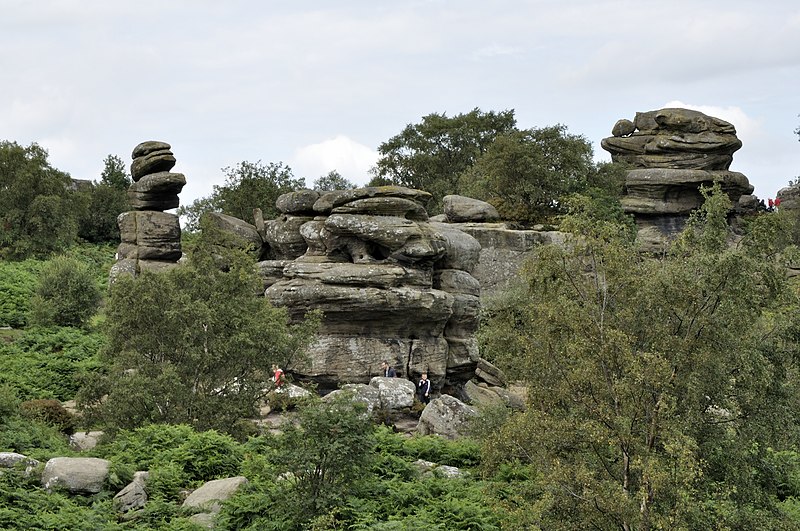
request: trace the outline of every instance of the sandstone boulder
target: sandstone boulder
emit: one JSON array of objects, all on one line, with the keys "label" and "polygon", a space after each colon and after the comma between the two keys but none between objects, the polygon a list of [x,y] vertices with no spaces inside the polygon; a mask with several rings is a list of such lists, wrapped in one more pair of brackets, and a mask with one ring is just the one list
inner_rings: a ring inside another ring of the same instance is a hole
[{"label": "sandstone boulder", "polygon": [[448,195],[443,198],[443,207],[444,213],[448,221],[457,223],[462,222],[493,222],[500,219],[499,214],[495,207],[484,201],[458,195]]},{"label": "sandstone boulder", "polygon": [[331,214],[356,214],[398,217],[416,221],[427,221],[428,217],[426,210],[422,205],[415,201],[399,197],[372,197],[370,198],[358,199],[332,209]]},{"label": "sandstone boulder", "polygon": [[667,108],[638,114],[633,122],[637,130],[630,131],[628,126],[613,130],[614,136],[602,140],[601,147],[611,153],[613,161],[626,163],[634,167],[647,168],[697,169],[712,170],[727,170],[731,163],[733,153],[741,147],[741,142],[736,136],[735,128],[727,122],[704,114],[700,112],[684,109]]},{"label": "sandstone boulder", "polygon": [[332,400],[336,397],[342,395],[347,395],[355,402],[359,402],[365,404],[368,415],[381,408],[380,392],[378,388],[367,384],[345,384],[339,389],[333,391],[323,397],[323,401],[327,401]]},{"label": "sandstone boulder", "polygon": [[439,435],[449,439],[455,439],[465,434],[469,420],[477,415],[477,411],[472,407],[449,395],[442,395],[430,402],[423,411],[417,427],[417,432],[422,435]]},{"label": "sandstone boulder", "polygon": [[78,451],[87,451],[95,448],[104,434],[104,431],[88,431],[84,432],[77,432],[71,435],[69,442],[71,448]]},{"label": "sandstone boulder", "polygon": [[148,155],[156,151],[167,150],[171,150],[171,145],[165,142],[159,141],[146,141],[137,145],[132,152],[132,158],[134,159]]},{"label": "sandstone boulder", "polygon": [[351,190],[336,190],[324,193],[320,197],[314,205],[314,211],[323,214],[328,214],[335,208],[340,206],[357,200],[378,197],[396,197],[410,200],[418,203],[423,206],[432,198],[431,194],[423,191],[397,186],[382,186],[378,187],[368,187]]},{"label": "sandstone boulder", "polygon": [[227,478],[208,481],[190,494],[183,503],[182,507],[187,508],[200,509],[207,513],[218,513],[221,509],[221,504],[229,498],[242,486],[248,483],[247,479],[241,476]]},{"label": "sandstone boulder", "polygon": [[467,272],[472,272],[477,264],[479,259],[481,247],[480,243],[472,236],[448,224],[438,223],[431,223],[432,228],[440,235],[444,242],[445,248],[444,256],[435,263],[435,269],[455,269]]},{"label": "sandstone boulder", "polygon": [[8,468],[25,467],[26,475],[34,469],[40,465],[39,461],[18,453],[12,452],[0,452],[0,468]]},{"label": "sandstone boulder", "polygon": [[144,507],[147,501],[148,497],[145,486],[146,480],[149,474],[145,473],[138,473],[134,476],[134,480],[115,495],[111,503],[118,512],[124,513]]},{"label": "sandstone boulder", "polygon": [[498,386],[502,387],[507,385],[507,379],[503,371],[488,361],[482,358],[479,358],[476,369],[475,374],[478,379],[483,381],[492,386]]},{"label": "sandstone boulder", "polygon": [[[138,181],[143,177],[150,174],[161,172],[167,172],[175,166],[176,160],[169,147],[160,149],[153,149],[142,155],[135,156],[131,165],[131,177],[134,182]],[[137,153],[136,148],[133,153]]]},{"label": "sandstone boulder", "polygon": [[381,407],[386,410],[394,410],[412,407],[416,389],[414,384],[406,379],[385,377],[375,377],[370,380],[369,386],[378,389]]},{"label": "sandstone boulder", "polygon": [[71,493],[86,494],[95,494],[101,491],[109,473],[110,461],[103,459],[86,457],[82,458],[62,457],[51,458],[46,464],[41,479],[42,486],[48,490],[62,488]]},{"label": "sandstone boulder", "polygon": [[282,194],[276,201],[276,208],[281,212],[285,214],[302,215],[313,215],[314,211],[314,203],[318,200],[320,195],[318,191],[306,189]]},{"label": "sandstone boulder", "polygon": [[301,256],[306,252],[308,245],[301,232],[301,228],[306,222],[313,221],[311,217],[304,216],[284,215],[274,220],[266,221],[264,231],[264,238],[269,246],[271,259],[284,260],[293,260]]},{"label": "sandstone boulder", "polygon": [[255,226],[235,217],[215,212],[208,212],[203,215],[203,219],[219,230],[224,241],[218,241],[214,243],[227,247],[231,247],[243,249],[248,249],[258,256],[262,254],[263,241]]}]

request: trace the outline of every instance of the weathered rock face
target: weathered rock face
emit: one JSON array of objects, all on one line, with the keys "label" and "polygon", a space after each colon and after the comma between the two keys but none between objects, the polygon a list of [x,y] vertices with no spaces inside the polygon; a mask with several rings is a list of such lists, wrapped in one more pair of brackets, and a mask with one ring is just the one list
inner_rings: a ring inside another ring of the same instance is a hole
[{"label": "weathered rock face", "polygon": [[273,259],[260,264],[268,297],[274,304],[287,307],[294,318],[301,318],[308,310],[321,309],[324,315],[321,332],[308,360],[295,363],[290,369],[297,374],[331,387],[343,382],[368,382],[379,370],[380,362],[385,359],[403,375],[413,379],[425,371],[437,386],[448,380],[464,381],[472,377],[478,359],[476,338],[480,285],[470,274],[479,260],[480,246],[474,238],[450,226],[429,222],[424,205],[431,194],[401,187],[389,186],[327,192],[319,196],[310,208],[316,217],[305,216],[314,193],[304,191],[283,195],[276,203],[286,215],[263,224]]},{"label": "weathered rock face", "polygon": [[112,282],[122,274],[136,275],[143,270],[159,271],[174,266],[182,255],[180,239],[181,234],[178,216],[164,211],[179,207],[178,195],[187,182],[183,174],[169,172],[177,162],[168,143],[157,141],[146,141],[136,146],[132,153],[131,175],[134,181],[127,192],[133,211],[122,213],[118,218],[121,235],[121,243],[117,251],[118,262],[112,267],[110,275]]},{"label": "weathered rock face", "polygon": [[661,110],[638,113],[633,121],[621,120],[612,128],[612,137],[602,139],[601,146],[611,153],[613,161],[626,163],[634,168],[627,174],[622,205],[625,211],[634,215],[639,229],[638,239],[643,248],[654,251],[660,250],[669,239],[683,229],[690,212],[702,205],[703,199],[699,188],[718,182],[736,206],[740,197],[752,193],[753,187],[742,173],[728,171],[735,151],[743,145],[736,135],[734,125],[697,111],[675,108],[667,108]]}]

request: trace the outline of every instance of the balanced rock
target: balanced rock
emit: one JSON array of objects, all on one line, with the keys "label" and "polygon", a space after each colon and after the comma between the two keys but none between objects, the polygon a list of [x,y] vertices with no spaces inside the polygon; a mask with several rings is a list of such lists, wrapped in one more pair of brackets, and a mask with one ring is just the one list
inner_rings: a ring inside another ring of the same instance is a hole
[{"label": "balanced rock", "polygon": [[127,193],[131,206],[135,210],[149,210],[162,211],[175,208],[180,205],[178,195],[186,183],[184,174],[163,171],[144,175],[130,186]]},{"label": "balanced rock", "polygon": [[176,163],[169,144],[158,141],[145,141],[133,148],[131,170],[133,181],[127,192],[132,211],[122,213],[117,220],[120,229],[121,243],[117,250],[117,261],[112,267],[110,277],[111,284],[122,275],[136,276],[142,271],[161,271],[173,267],[182,256],[180,223],[177,216],[163,212],[180,206],[178,195],[186,184],[185,175],[170,172]]},{"label": "balanced rock", "polygon": [[635,129],[630,132],[630,127],[617,124],[611,132],[615,135],[602,140],[601,147],[611,153],[613,161],[626,163],[634,167],[649,168],[679,168],[717,170],[727,170],[731,163],[733,153],[741,147],[741,142],[736,135],[733,125],[720,119],[708,116],[698,111],[676,108],[666,108],[661,110],[638,113],[634,121]]},{"label": "balanced rock", "polygon": [[753,187],[742,173],[728,171],[735,151],[742,145],[732,124],[693,110],[673,108],[638,113],[632,122],[623,120],[616,122],[611,136],[602,140],[601,146],[612,154],[612,161],[625,163],[633,167],[626,176],[623,196],[621,200],[624,212],[634,215],[638,231],[637,239],[642,249],[661,252],[672,237],[683,229],[690,213],[702,205],[704,199],[699,189],[719,183],[734,205],[738,204],[739,198],[752,193]]}]

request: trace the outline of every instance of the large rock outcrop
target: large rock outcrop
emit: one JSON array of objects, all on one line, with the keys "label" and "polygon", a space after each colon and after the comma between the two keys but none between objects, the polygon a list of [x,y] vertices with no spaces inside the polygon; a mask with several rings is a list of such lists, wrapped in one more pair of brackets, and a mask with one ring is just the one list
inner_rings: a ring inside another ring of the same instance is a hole
[{"label": "large rock outcrop", "polygon": [[342,382],[365,383],[378,373],[380,362],[386,359],[404,377],[415,379],[424,371],[439,386],[447,380],[462,381],[472,376],[478,361],[477,343],[474,336],[478,324],[479,284],[470,274],[477,264],[481,247],[474,238],[448,225],[430,222],[424,205],[431,197],[426,192],[393,186],[326,192],[315,198],[311,191],[294,192],[278,199],[277,204],[283,215],[280,219],[264,222],[269,255],[275,258],[258,264],[267,288],[265,294],[274,304],[287,307],[294,318],[301,318],[308,310],[319,309],[325,313],[319,337],[311,349],[310,359],[296,362],[290,369],[298,375],[332,388]]},{"label": "large rock outcrop", "polygon": [[639,239],[645,249],[658,250],[673,236],[682,230],[690,212],[702,205],[703,198],[699,188],[718,183],[736,206],[741,196],[753,193],[753,187],[742,173],[729,171],[734,152],[742,145],[732,124],[696,111],[677,108],[666,108],[660,110],[637,113],[634,120],[619,120],[612,129],[613,136],[602,140],[601,146],[612,154],[612,161],[625,163],[632,167],[626,176],[624,196],[621,201],[624,210],[634,215],[639,229]]},{"label": "large rock outcrop", "polygon": [[117,263],[113,266],[110,274],[112,281],[121,274],[135,275],[144,270],[161,270],[174,266],[182,256],[179,217],[175,214],[164,212],[179,206],[179,194],[186,182],[183,174],[169,172],[177,162],[168,143],[157,141],[145,141],[136,146],[132,153],[131,173],[133,182],[128,191],[128,197],[133,210],[119,215],[118,220],[121,242],[117,250]]}]

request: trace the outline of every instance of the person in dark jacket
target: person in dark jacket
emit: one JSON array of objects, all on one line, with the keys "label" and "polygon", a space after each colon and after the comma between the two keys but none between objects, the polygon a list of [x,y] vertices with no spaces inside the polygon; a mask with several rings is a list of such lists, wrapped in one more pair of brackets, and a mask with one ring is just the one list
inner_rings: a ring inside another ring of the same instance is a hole
[{"label": "person in dark jacket", "polygon": [[427,404],[430,402],[431,388],[431,383],[427,376],[427,373],[422,373],[421,378],[417,386],[417,394],[420,402]]},{"label": "person in dark jacket", "polygon": [[391,366],[390,366],[386,360],[381,361],[382,377],[393,377],[393,378],[397,376],[395,369]]}]

